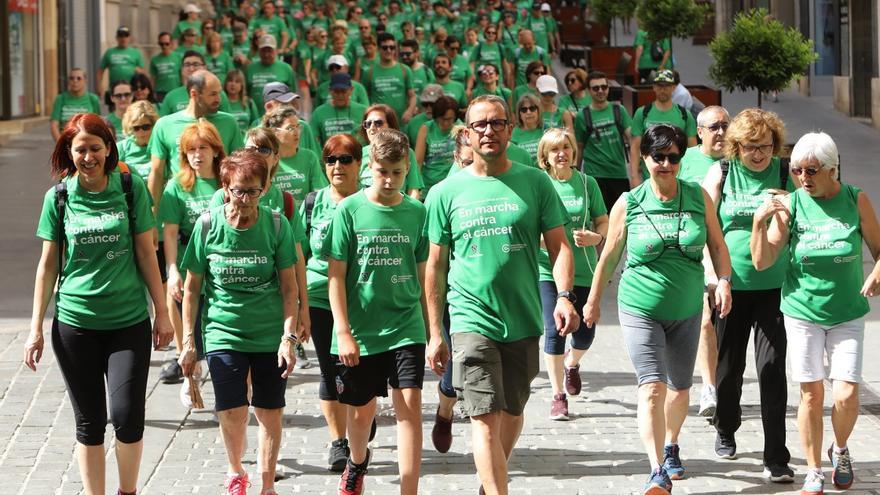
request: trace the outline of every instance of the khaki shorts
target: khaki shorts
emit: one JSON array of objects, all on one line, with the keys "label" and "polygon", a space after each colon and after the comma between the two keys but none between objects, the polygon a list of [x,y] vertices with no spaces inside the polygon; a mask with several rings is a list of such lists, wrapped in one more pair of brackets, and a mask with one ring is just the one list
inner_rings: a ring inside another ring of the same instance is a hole
[{"label": "khaki shorts", "polygon": [[514,416],[522,415],[530,394],[530,384],[539,372],[539,357],[538,336],[507,343],[495,341],[478,333],[457,333],[452,335],[452,382],[464,414],[470,417],[482,415],[502,410]]}]

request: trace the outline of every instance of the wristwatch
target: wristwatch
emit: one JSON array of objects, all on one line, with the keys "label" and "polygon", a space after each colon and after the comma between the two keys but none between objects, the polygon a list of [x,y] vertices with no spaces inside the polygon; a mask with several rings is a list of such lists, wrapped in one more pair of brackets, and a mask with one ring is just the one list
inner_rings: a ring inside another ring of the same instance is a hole
[{"label": "wristwatch", "polygon": [[577,303],[577,299],[576,294],[571,291],[567,290],[566,290],[559,292],[557,295],[557,299],[562,298],[564,298],[568,300],[573,304]]},{"label": "wristwatch", "polygon": [[726,281],[729,285],[731,282],[731,276],[727,275],[728,276],[722,276],[718,277],[718,281],[720,282],[722,280]]}]

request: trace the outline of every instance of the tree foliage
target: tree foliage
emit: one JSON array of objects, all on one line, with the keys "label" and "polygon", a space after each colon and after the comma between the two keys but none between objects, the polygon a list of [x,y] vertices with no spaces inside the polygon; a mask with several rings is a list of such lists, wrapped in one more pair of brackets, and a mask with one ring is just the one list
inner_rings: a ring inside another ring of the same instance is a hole
[{"label": "tree foliage", "polygon": [[639,0],[637,14],[640,28],[647,32],[649,40],[656,41],[668,38],[687,38],[698,32],[703,26],[712,9],[711,4],[698,4],[693,0]]},{"label": "tree foliage", "polygon": [[591,9],[599,22],[605,24],[611,24],[614,19],[629,19],[634,15],[638,6],[638,0],[593,0],[591,4]]},{"label": "tree foliage", "polygon": [[709,69],[709,77],[721,87],[729,91],[737,89],[743,91],[754,89],[761,93],[783,90],[790,85],[791,81],[801,75],[818,56],[813,49],[812,43],[804,38],[800,32],[794,28],[787,28],[780,22],[770,17],[765,9],[758,9],[737,15],[733,25],[729,31],[717,35],[709,45],[709,50],[714,60]]}]

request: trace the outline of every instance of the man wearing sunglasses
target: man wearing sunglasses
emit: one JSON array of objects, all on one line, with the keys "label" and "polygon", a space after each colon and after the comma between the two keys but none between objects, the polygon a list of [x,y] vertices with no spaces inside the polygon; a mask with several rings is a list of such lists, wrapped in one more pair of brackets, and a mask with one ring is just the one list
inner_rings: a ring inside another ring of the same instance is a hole
[{"label": "man wearing sunglasses", "polygon": [[367,107],[351,101],[352,89],[352,82],[350,76],[346,73],[334,73],[329,80],[330,102],[324,104],[315,109],[310,120],[310,127],[315,131],[318,142],[323,143],[330,137],[337,134],[349,134],[356,135]]},{"label": "man wearing sunglasses", "polygon": [[618,103],[608,101],[609,85],[605,73],[594,71],[587,76],[587,87],[592,100],[588,106],[576,114],[574,128],[584,172],[597,180],[607,211],[610,211],[620,195],[628,190],[626,143],[631,140],[630,128],[631,118],[626,109]]},{"label": "man wearing sunglasses", "polygon": [[426,86],[434,81],[434,76],[430,68],[421,61],[421,56],[419,43],[415,40],[410,39],[402,40],[399,52],[400,60],[411,69],[413,76],[413,89],[418,96]]},{"label": "man wearing sunglasses", "polygon": [[161,32],[158,37],[158,44],[161,51],[151,58],[149,70],[152,78],[155,84],[155,91],[157,100],[161,102],[167,93],[181,86],[181,68],[182,62],[180,57],[174,53],[171,35],[167,32]]},{"label": "man wearing sunglasses", "polygon": [[413,86],[413,78],[411,69],[397,61],[397,42],[392,34],[385,32],[378,35],[379,54],[380,58],[379,63],[373,65],[367,69],[362,80],[369,93],[371,104],[383,103],[392,107],[403,122],[408,122],[416,110],[416,98]]},{"label": "man wearing sunglasses", "polygon": [[72,68],[69,73],[68,78],[67,91],[60,93],[54,101],[50,119],[50,128],[53,139],[57,141],[61,132],[72,117],[79,113],[94,113],[100,115],[101,111],[100,101],[97,95],[87,91],[87,80],[85,70],[78,68]]},{"label": "man wearing sunglasses", "polygon": [[131,36],[129,28],[125,26],[121,26],[117,29],[116,36],[117,45],[106,50],[101,59],[95,82],[97,94],[102,95],[104,91],[103,77],[105,70],[109,72],[108,84],[118,81],[129,81],[135,72],[145,73],[143,57],[140,50],[130,46]]},{"label": "man wearing sunglasses", "polygon": [[[426,358],[431,369],[440,376],[448,366],[453,366],[453,384],[463,411],[471,419],[475,462],[483,490],[488,494],[507,493],[508,475],[507,464],[523,426],[523,413],[530,394],[530,384],[539,371],[539,338],[543,331],[540,298],[536,281],[538,275],[537,254],[542,236],[553,263],[554,277],[559,294],[554,314],[560,335],[566,335],[578,328],[579,319],[573,304],[573,256],[564,231],[569,218],[546,172],[509,161],[506,150],[512,131],[510,110],[503,99],[491,94],[474,99],[466,113],[468,143],[473,150],[473,164],[436,185],[427,196],[429,250],[425,279],[430,339]],[[442,334],[442,322],[447,293],[451,319],[452,361]]]}]

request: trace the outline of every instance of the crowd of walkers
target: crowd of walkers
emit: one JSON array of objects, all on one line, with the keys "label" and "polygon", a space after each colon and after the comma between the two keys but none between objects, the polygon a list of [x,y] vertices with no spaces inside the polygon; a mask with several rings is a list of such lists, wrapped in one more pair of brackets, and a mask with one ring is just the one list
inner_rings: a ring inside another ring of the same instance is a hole
[{"label": "crowd of walkers", "polygon": [[[78,460],[86,494],[105,494],[103,443],[108,418],[114,426],[120,495],[136,493],[143,438],[150,354],[173,343],[179,357],[162,368],[161,381],[179,384],[183,407],[214,409],[228,460],[226,492],[274,494],[288,376],[309,363],[305,345],[313,345],[320,372],[317,401],[327,424],[327,467],[340,474],[338,494],[361,495],[369,469],[378,398],[390,395],[395,415],[400,494],[418,494],[422,453],[422,392],[427,368],[440,377],[430,443],[443,454],[452,447],[454,407],[470,420],[479,494],[508,494],[508,463],[524,425],[524,410],[543,355],[552,391],[550,420],[569,420],[568,397],[582,393],[581,367],[601,322],[602,295],[615,282],[622,346],[636,373],[638,427],[648,461],[645,494],[669,494],[674,480],[686,478],[687,441],[680,438],[696,367],[702,377],[699,414],[712,419],[717,457],[734,460],[748,342],[753,337],[760,389],[764,476],[774,483],[794,482],[785,430],[787,395],[786,355],[801,392],[797,426],[808,465],[801,494],[823,494],[823,380],[832,381],[834,438],[827,450],[834,487],[850,488],[855,478],[847,443],[858,414],[867,298],[880,292],[880,262],[864,276],[862,243],[880,260],[880,227],[867,193],[840,180],[840,156],[832,137],[822,132],[802,135],[785,158],[785,125],[775,113],[749,108],[732,117],[722,106],[700,107],[681,85],[666,41],[652,43],[641,30],[636,37],[637,72],[654,87],[655,100],[632,113],[609,99],[610,79],[602,72],[573,69],[557,80],[549,64],[561,48],[551,5],[511,0],[294,2],[217,1],[212,15],[188,3],[173,31],[158,35],[159,52],[146,65],[127,27],[117,29],[117,45],[105,53],[91,94],[84,70],[73,69],[53,111],[51,173],[59,182],[45,194],[36,234],[44,242],[36,275],[32,324],[23,359],[34,370],[44,350],[43,320],[54,294],[51,342],[74,409]],[[256,476],[252,480],[244,465],[251,411],[259,426]],[[210,377],[214,403],[205,405],[199,388]]]}]

